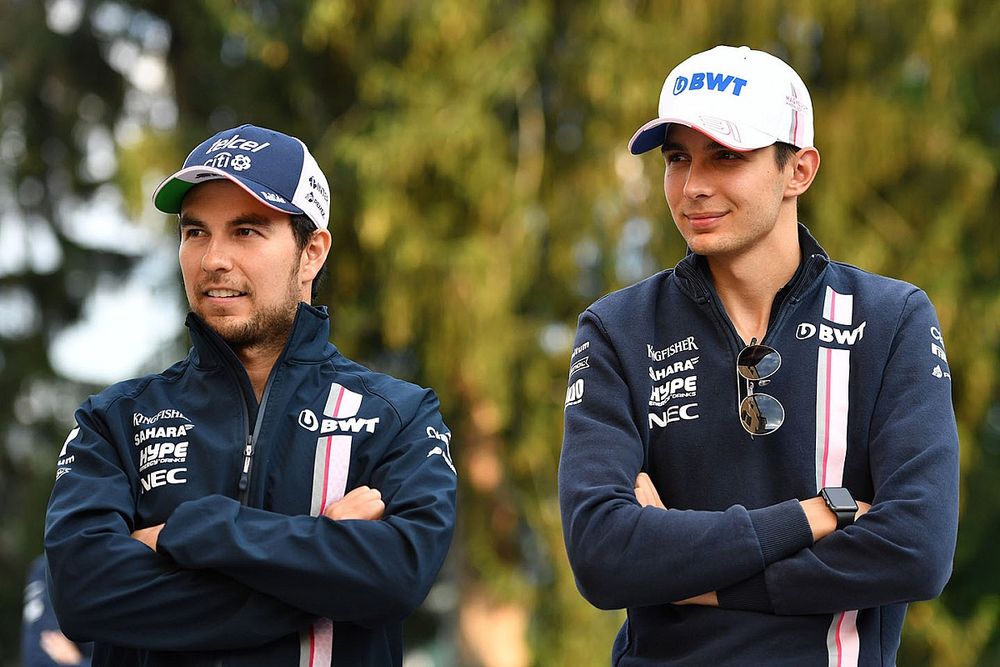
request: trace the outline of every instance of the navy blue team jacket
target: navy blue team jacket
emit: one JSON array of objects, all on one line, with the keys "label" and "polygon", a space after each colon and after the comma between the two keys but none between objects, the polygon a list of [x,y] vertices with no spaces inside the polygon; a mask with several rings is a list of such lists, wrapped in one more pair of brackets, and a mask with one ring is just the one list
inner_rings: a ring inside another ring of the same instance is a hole
[{"label": "navy blue team jacket", "polygon": [[[777,295],[764,343],[780,352],[782,365],[767,383],[752,387],[736,373],[736,359],[743,345],[715,293],[704,258],[690,254],[675,267],[597,301],[581,315],[570,367],[559,487],[565,542],[580,592],[598,608],[627,608],[629,614],[612,648],[614,665],[893,665],[907,602],[937,596],[949,577],[957,533],[958,445],[946,351],[935,312],[925,293],[913,286],[831,261],[803,226],[799,229],[804,258],[793,280]],[[856,523],[814,543],[798,499],[814,498],[823,486],[844,486],[873,508]],[[785,409],[785,423],[773,434],[753,437],[742,428],[737,407],[751,389],[777,397]],[[648,471],[667,509],[639,506],[633,488],[638,472]],[[717,591],[720,608],[670,604],[709,591]]]},{"label": "navy blue team jacket", "polygon": [[[50,591],[62,630],[72,638],[96,640],[94,665],[401,665],[401,620],[421,604],[445,558],[454,526],[456,479],[449,448],[450,437],[433,392],[366,369],[342,356],[330,342],[327,311],[300,304],[291,336],[258,403],[242,364],[222,339],[193,314],[187,319],[194,346],[187,358],[162,373],[117,384],[84,402],[60,456],[47,515],[45,541],[52,586]],[[381,490],[387,508],[379,521],[335,521],[319,516],[326,505],[362,484]],[[130,537],[131,531],[164,522],[156,553]]]}]

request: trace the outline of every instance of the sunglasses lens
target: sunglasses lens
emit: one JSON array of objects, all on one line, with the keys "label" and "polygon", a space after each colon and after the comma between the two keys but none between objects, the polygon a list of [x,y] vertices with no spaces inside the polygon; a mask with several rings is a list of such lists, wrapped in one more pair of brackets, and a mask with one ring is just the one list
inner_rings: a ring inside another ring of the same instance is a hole
[{"label": "sunglasses lens", "polygon": [[778,352],[769,346],[761,345],[753,345],[742,349],[737,361],[737,370],[742,377],[752,380],[758,380],[768,378],[776,372],[781,363],[781,358]]},{"label": "sunglasses lens", "polygon": [[767,394],[756,393],[745,398],[740,404],[740,416],[744,429],[752,435],[766,435],[772,433],[782,425],[784,418],[784,408],[778,400]]}]

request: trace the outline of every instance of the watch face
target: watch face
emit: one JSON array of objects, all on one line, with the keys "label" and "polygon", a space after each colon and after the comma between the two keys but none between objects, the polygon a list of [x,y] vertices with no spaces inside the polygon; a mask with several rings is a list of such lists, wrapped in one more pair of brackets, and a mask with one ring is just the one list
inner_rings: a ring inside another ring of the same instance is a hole
[{"label": "watch face", "polygon": [[848,490],[842,487],[828,487],[823,490],[832,509],[837,510],[841,510],[857,509],[857,504]]}]

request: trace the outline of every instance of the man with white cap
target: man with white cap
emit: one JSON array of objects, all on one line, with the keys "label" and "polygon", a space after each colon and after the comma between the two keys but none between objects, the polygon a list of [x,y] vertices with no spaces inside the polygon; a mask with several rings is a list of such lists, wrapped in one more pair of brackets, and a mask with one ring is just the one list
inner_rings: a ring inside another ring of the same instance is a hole
[{"label": "man with white cap", "polygon": [[894,665],[907,602],[937,596],[949,577],[957,530],[958,444],[944,342],[932,304],[917,287],[832,261],[797,218],[797,198],[807,191],[819,168],[810,95],[799,76],[779,58],[744,47],[720,46],[686,59],[667,76],[660,95],[658,117],[638,129],[629,145],[635,155],[659,147],[665,162],[664,192],[671,215],[690,251],[676,266],[599,300],[582,313],[570,364],[559,486],[565,542],[579,590],[600,608],[628,608],[628,615],[613,648],[614,665]]},{"label": "man with white cap", "polygon": [[456,480],[449,447],[450,438],[433,392],[370,370],[342,356],[330,342],[328,310],[309,305],[332,243],[328,225],[331,202],[328,182],[303,142],[280,132],[246,125],[220,132],[193,149],[180,170],[161,183],[153,199],[160,211],[179,214],[181,272],[191,311],[187,321],[194,346],[187,357],[162,373],[115,384],[85,402],[61,451],[47,516],[45,541],[54,605],[62,630],[71,638],[95,640],[94,665],[401,665],[401,621],[422,602],[446,556],[454,525]]}]

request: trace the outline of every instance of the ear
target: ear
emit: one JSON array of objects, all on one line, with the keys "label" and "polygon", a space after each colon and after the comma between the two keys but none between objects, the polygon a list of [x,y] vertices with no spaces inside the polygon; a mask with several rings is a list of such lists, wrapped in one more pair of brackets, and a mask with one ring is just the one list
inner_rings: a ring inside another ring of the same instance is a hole
[{"label": "ear", "polygon": [[818,150],[814,147],[800,149],[786,167],[787,178],[784,197],[796,197],[804,193],[810,186],[818,171],[820,163],[820,156]]},{"label": "ear", "polygon": [[308,242],[301,252],[300,259],[299,278],[303,286],[312,282],[325,262],[332,244],[332,238],[330,232],[326,229],[317,229],[310,237]]}]

